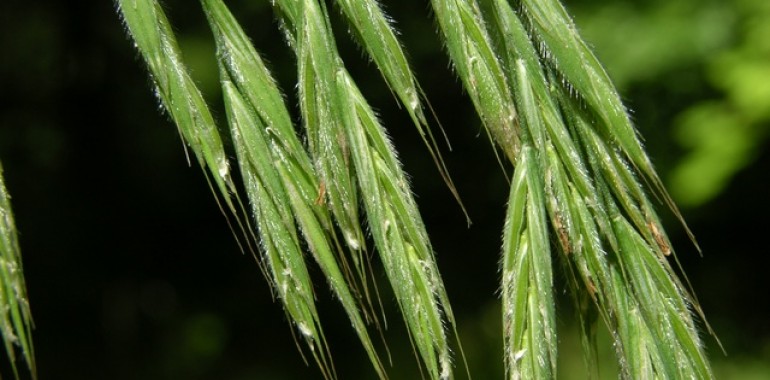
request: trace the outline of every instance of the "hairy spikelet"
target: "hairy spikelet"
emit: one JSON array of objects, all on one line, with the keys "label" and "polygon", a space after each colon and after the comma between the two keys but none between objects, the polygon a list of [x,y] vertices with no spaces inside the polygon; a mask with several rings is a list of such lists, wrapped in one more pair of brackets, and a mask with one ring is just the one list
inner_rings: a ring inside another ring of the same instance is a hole
[{"label": "hairy spikelet", "polygon": [[507,371],[509,379],[544,379],[556,377],[556,338],[554,304],[552,292],[552,271],[542,181],[533,150],[525,144],[520,154],[512,182],[503,243],[502,281],[503,315],[503,330]]},{"label": "hairy spikelet", "polygon": [[[263,246],[271,277],[280,298],[314,354],[319,353],[318,362],[328,376],[333,373],[327,358],[323,357],[324,347],[322,334],[306,334],[302,326],[317,326],[318,318],[312,306],[312,294],[286,292],[294,286],[285,282],[287,273],[291,274],[289,278],[302,283],[295,288],[304,290],[311,282],[303,265],[295,272],[286,264],[303,263],[303,254],[297,233],[286,235],[284,231],[296,231],[299,226],[310,251],[326,277],[332,289],[342,303],[374,366],[380,376],[384,377],[384,371],[369,336],[356,299],[349,285],[352,280],[344,276],[333,251],[332,244],[335,240],[328,211],[317,201],[320,186],[308,156],[295,133],[279,91],[259,56],[251,45],[240,27],[220,0],[205,0],[203,4],[217,40],[225,98],[231,131],[249,196],[259,228],[261,240],[279,242],[274,246]],[[281,222],[273,231],[270,216],[265,211],[277,207]],[[311,301],[308,306],[303,300]]]},{"label": "hairy spikelet", "polygon": [[0,164],[0,330],[6,351],[15,377],[19,378],[16,362],[16,347],[20,348],[22,356],[33,378],[37,378],[33,344],[31,335],[32,325],[32,319],[28,301],[20,251],[17,238],[17,233],[13,215],[10,204],[10,196],[6,189],[3,177],[3,168]]},{"label": "hairy spikelet", "polygon": [[[509,227],[527,222],[525,207],[545,208],[560,258],[573,280],[569,282],[586,332],[593,321],[581,299],[590,299],[614,337],[623,376],[629,378],[712,378],[690,311],[695,302],[669,265],[666,257],[672,253],[671,246],[645,189],[637,177],[637,171],[651,182],[654,190],[668,199],[640,143],[615,90],[601,66],[580,38],[562,6],[556,1],[522,1],[517,13],[506,0],[483,0],[482,4],[487,20],[488,34],[497,45],[501,64],[517,110],[517,140],[533,153],[517,155],[511,202],[522,208],[506,219]],[[511,281],[520,285],[532,277],[523,272],[524,279],[511,280],[507,267],[509,250],[504,249],[503,290],[505,351],[509,378],[552,378],[556,374],[543,371],[536,373],[526,366],[527,353],[539,350],[537,342],[518,339],[521,329],[531,320],[526,311],[533,297],[509,292]],[[527,190],[516,188],[524,170],[546,189],[536,205],[520,202]],[[532,252],[520,248],[517,268],[523,271],[527,254],[550,256],[547,248]],[[587,334],[583,338],[588,364],[594,363],[591,336]],[[505,152],[508,141],[497,139]],[[474,34],[468,31],[465,38],[472,39]],[[511,234],[506,235],[506,242],[513,239]],[[543,332],[553,331],[543,325]]]},{"label": "hairy spikelet", "polygon": [[231,194],[235,192],[235,187],[231,177],[229,164],[220,136],[210,112],[200,92],[194,83],[181,59],[181,54],[170,25],[159,4],[154,0],[119,0],[118,6],[127,28],[144,60],[147,65],[156,88],[157,96],[177,126],[180,134],[193,152],[200,165],[208,170],[220,194],[231,211],[235,213],[237,209],[232,202]]},{"label": "hairy spikelet", "polygon": [[[682,219],[664,189],[612,83],[558,0],[431,0],[431,4],[450,59],[491,139],[514,167],[504,229],[501,267],[502,327],[507,378],[514,379],[555,379],[557,348],[552,261],[558,262],[577,308],[588,366],[595,365],[593,325],[600,319],[610,331],[623,378],[713,378],[690,310],[700,311],[695,299],[668,262],[676,257],[649,194],[656,194]],[[425,374],[432,380],[453,378],[448,329],[456,330],[455,321],[423,222],[391,141],[339,56],[325,0],[274,0],[272,4],[296,58],[298,99],[306,145],[298,134],[280,92],[262,60],[221,0],[201,0],[217,45],[221,81],[230,135],[261,247],[260,263],[284,309],[326,378],[337,378],[316,306],[306,258],[312,257],[346,312],[379,378],[388,376],[369,336],[367,322],[378,324],[369,289],[371,280],[366,239],[361,220],[365,220]],[[160,100],[219,195],[240,226],[241,209],[222,140],[202,96],[188,74],[167,19],[155,0],[118,0],[120,12],[152,76]],[[375,0],[335,0],[350,29],[416,127],[451,191],[458,197],[426,121],[423,94],[387,16]],[[31,350],[28,321],[21,310],[6,316],[18,335],[25,355]]]},{"label": "hairy spikelet", "polygon": [[[336,377],[326,346],[303,253],[303,246],[307,247],[345,309],[380,378],[387,377],[367,332],[365,320],[376,317],[366,311],[371,309],[367,287],[364,236],[359,219],[359,204],[363,203],[367,220],[414,344],[431,379],[450,378],[452,370],[445,323],[455,324],[426,233],[401,167],[383,129],[340,60],[329,24],[329,16],[324,4],[314,1],[279,1],[275,4],[299,63],[298,83],[300,104],[309,153],[300,142],[275,82],[237,23],[220,0],[202,0],[217,43],[223,92],[232,141],[260,240],[263,267],[285,309],[327,378]],[[211,169],[220,158],[227,165],[217,130],[197,89],[187,75],[167,20],[156,2],[120,2],[120,10],[157,84],[159,97],[201,164]],[[443,172],[443,166],[427,127],[417,85],[386,17],[374,3],[343,2],[339,3],[399,100],[404,104]],[[214,173],[214,181],[233,212],[238,209],[230,201],[234,186],[225,170]],[[340,250],[336,233],[340,232],[347,250]],[[353,271],[348,264],[345,251],[352,253]]]},{"label": "hairy spikelet", "polygon": [[460,205],[464,209],[458,193],[445,165],[424,113],[423,103],[421,99],[422,92],[409,66],[408,62],[389,20],[375,0],[336,0],[349,22],[356,37],[369,56],[382,74],[390,88],[406,110],[424,142],[446,184]]},{"label": "hairy spikelet", "polygon": [[516,130],[516,111],[507,77],[504,72],[499,57],[496,53],[479,8],[475,1],[455,0],[433,0],[432,5],[454,67],[462,81],[482,121],[500,147],[511,161],[515,161],[519,147],[519,134]]},{"label": "hairy spikelet", "polygon": [[[413,343],[431,379],[448,378],[452,373],[445,323],[454,324],[448,301],[425,230],[400,165],[383,129],[339,58],[328,22],[328,14],[324,6],[313,0],[297,2],[277,1],[276,5],[285,16],[289,38],[299,61],[300,105],[312,155],[321,176],[327,184],[326,198],[334,211],[336,203],[355,201],[355,196],[360,195],[376,247],[399,304]],[[358,215],[344,210],[353,208],[354,203],[340,205],[334,213],[343,232],[348,224],[345,220]]]}]

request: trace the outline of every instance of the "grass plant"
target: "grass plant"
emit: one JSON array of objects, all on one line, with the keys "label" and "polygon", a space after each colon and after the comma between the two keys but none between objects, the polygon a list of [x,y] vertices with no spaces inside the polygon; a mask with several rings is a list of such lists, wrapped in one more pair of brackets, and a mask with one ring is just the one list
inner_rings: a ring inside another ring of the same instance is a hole
[{"label": "grass plant", "polygon": [[[514,169],[503,236],[501,265],[502,329],[507,376],[511,379],[547,379],[556,378],[557,338],[553,285],[554,267],[563,269],[582,325],[586,363],[593,366],[593,327],[600,319],[611,334],[623,378],[713,378],[692,313],[702,314],[691,291],[671,267],[675,255],[650,197],[657,196],[679,216],[652,165],[609,77],[577,32],[567,12],[557,0],[431,0],[432,9],[452,64],[490,137]],[[367,229],[398,304],[424,375],[431,379],[450,379],[456,371],[449,338],[456,334],[455,321],[427,234],[394,147],[339,55],[327,2],[316,0],[276,0],[271,3],[297,60],[297,82],[301,127],[293,124],[281,93],[261,57],[222,0],[200,0],[215,39],[228,126],[242,183],[235,184],[221,135],[198,89],[190,78],[166,16],[156,0],[118,0],[119,11],[150,72],[159,99],[205,173],[247,247],[258,246],[258,261],[287,315],[325,378],[337,378],[316,306],[306,258],[312,257],[343,307],[379,378],[387,378],[387,371],[369,333],[371,325],[382,328],[376,306],[380,301],[370,271]],[[336,0],[338,7],[354,36],[408,114],[451,191],[457,195],[425,116],[425,99],[388,18],[375,0]],[[242,186],[249,202],[247,213],[238,192]]]}]

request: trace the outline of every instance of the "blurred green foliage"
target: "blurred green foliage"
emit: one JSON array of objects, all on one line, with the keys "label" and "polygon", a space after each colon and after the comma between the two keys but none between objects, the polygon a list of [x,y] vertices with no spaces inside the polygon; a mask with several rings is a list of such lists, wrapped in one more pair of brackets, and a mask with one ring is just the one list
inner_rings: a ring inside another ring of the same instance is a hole
[{"label": "blurred green foliage", "polygon": [[[673,195],[680,205],[694,207],[708,202],[722,191],[736,173],[752,162],[768,135],[770,128],[770,2],[763,0],[718,1],[679,0],[664,1],[605,2],[575,8],[579,24],[588,40],[593,42],[598,53],[621,89],[645,82],[658,81],[669,74],[692,75],[691,82],[700,82],[708,87],[709,94],[697,93],[689,106],[679,110],[671,126],[659,125],[655,128],[671,128],[671,136],[686,153],[671,171],[668,182]],[[674,86],[682,86],[682,81],[674,81]]]}]

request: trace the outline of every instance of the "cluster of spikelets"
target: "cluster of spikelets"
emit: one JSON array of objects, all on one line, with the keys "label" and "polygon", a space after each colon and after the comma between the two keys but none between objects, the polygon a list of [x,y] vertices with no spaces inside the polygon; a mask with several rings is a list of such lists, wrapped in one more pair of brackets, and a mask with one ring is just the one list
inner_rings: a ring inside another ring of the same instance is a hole
[{"label": "cluster of spikelets", "polygon": [[[553,0],[432,0],[433,10],[455,68],[490,136],[514,167],[502,250],[502,326],[507,373],[510,379],[546,379],[556,377],[556,334],[551,259],[561,262],[586,332],[599,316],[612,334],[623,378],[712,378],[690,310],[698,306],[668,264],[671,246],[652,207],[645,185],[672,206],[608,77],[575,30],[562,5]],[[388,376],[370,337],[368,326],[380,324],[372,301],[377,291],[369,273],[367,242],[360,221],[364,219],[427,377],[440,380],[454,377],[448,337],[456,325],[428,238],[404,174],[384,130],[338,55],[326,2],[317,0],[275,0],[271,2],[296,58],[302,128],[299,137],[282,96],[263,61],[221,0],[201,0],[216,42],[227,120],[242,184],[234,182],[220,132],[185,67],[168,21],[156,0],[118,0],[120,13],[151,73],[159,98],[234,221],[235,228],[259,242],[259,262],[293,325],[326,378],[336,378],[316,306],[305,256],[313,257],[346,312],[380,379]],[[422,94],[387,17],[375,0],[336,0],[350,28],[412,120],[449,187],[454,192],[423,113]],[[584,334],[587,361],[591,364],[592,335]],[[237,188],[244,188],[251,210],[245,212]]]},{"label": "cluster of spikelets", "polygon": [[[563,6],[555,0],[522,0],[516,11],[507,0],[491,0],[479,2],[434,0],[434,6],[454,64],[489,132],[515,166],[504,235],[502,269],[503,329],[507,372],[511,379],[555,378],[557,344],[552,289],[551,245],[565,271],[581,322],[589,332],[592,321],[584,305],[596,310],[612,334],[623,378],[712,378],[711,370],[704,354],[690,310],[697,305],[670,266],[667,258],[673,251],[641,182],[651,183],[653,191],[678,213],[662,186],[606,73],[577,33]],[[591,361],[591,334],[583,335],[587,358]]]}]

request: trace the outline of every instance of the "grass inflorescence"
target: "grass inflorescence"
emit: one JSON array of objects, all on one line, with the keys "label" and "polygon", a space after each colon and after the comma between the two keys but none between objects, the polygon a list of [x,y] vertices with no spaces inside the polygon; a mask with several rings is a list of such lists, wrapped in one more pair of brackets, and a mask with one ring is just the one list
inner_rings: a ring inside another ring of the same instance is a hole
[{"label": "grass inflorescence", "polygon": [[[611,334],[623,378],[713,378],[691,311],[700,312],[695,298],[668,263],[676,256],[649,196],[658,196],[681,218],[662,185],[610,79],[581,38],[563,6],[556,0],[431,0],[432,8],[453,66],[491,138],[514,167],[503,235],[501,264],[502,328],[507,376],[511,379],[548,379],[556,377],[557,337],[553,281],[555,264],[564,271],[582,327],[586,362],[594,366],[594,324],[601,319]],[[234,183],[221,134],[185,67],[168,21],[156,0],[118,0],[120,12],[152,76],[159,99],[177,127],[249,245],[251,236],[257,236],[261,266],[293,325],[326,378],[337,377],[316,307],[307,259],[312,257],[343,307],[379,378],[387,378],[384,364],[369,335],[369,325],[381,326],[377,312],[378,292],[370,272],[367,229],[398,304],[423,372],[432,380],[454,377],[449,339],[455,329],[455,321],[430,242],[397,155],[385,131],[347,69],[337,49],[326,0],[276,0],[271,3],[297,61],[297,83],[301,128],[293,123],[279,87],[236,20],[221,0],[200,0],[215,38],[229,134],[243,184]],[[410,67],[392,24],[375,0],[336,0],[349,30],[378,70],[414,124],[450,190],[458,197],[430,130],[424,109],[425,97]],[[245,217],[237,189],[245,190],[253,222]]]},{"label": "grass inflorescence", "polygon": [[[337,219],[340,227],[347,235],[358,236],[357,196],[361,199],[370,231],[416,350],[429,376],[434,379],[451,377],[451,366],[445,323],[454,324],[447,297],[437,269],[429,241],[395,152],[372,109],[363,97],[341,61],[328,22],[329,16],[323,3],[312,0],[296,2],[278,0],[275,4],[285,16],[286,28],[299,63],[298,75],[300,106],[309,143],[309,148],[321,178],[326,184],[326,199]],[[413,113],[418,109],[414,98],[409,101]],[[404,93],[414,92],[414,87],[408,87]],[[392,72],[390,67],[382,69],[384,73]],[[369,13],[378,11],[377,7],[368,9]]]},{"label": "grass inflorescence", "polygon": [[[690,310],[699,308],[688,288],[679,281],[668,260],[673,250],[649,198],[645,183],[680,216],[664,189],[607,74],[579,36],[564,8],[557,0],[524,0],[512,3],[505,0],[485,0],[465,2],[435,0],[434,5],[452,61],[482,119],[496,141],[515,166],[504,239],[502,278],[504,351],[509,378],[555,378],[555,360],[555,343],[550,275],[550,244],[555,248],[566,272],[583,328],[587,363],[591,365],[593,317],[598,314],[612,333],[623,378],[713,378]],[[509,122],[505,115],[489,117],[501,109],[513,109],[517,119]],[[513,105],[498,101],[505,98],[510,92]],[[543,244],[543,234],[553,237]],[[467,14],[477,15],[469,23]],[[498,54],[483,54],[490,50]]]},{"label": "grass inflorescence", "polygon": [[[379,324],[371,297],[377,297],[369,271],[366,239],[360,219],[365,218],[423,368],[431,379],[450,378],[452,370],[447,328],[455,324],[429,241],[401,166],[382,126],[343,65],[335,46],[326,5],[315,0],[295,2],[275,1],[274,6],[298,60],[298,84],[302,125],[308,146],[303,145],[273,78],[231,13],[220,0],[201,1],[215,37],[228,124],[244,188],[250,203],[261,253],[259,259],[279,301],[326,378],[336,377],[315,304],[315,298],[304,254],[306,249],[321,269],[336,297],[340,300],[380,379],[388,376],[368,333],[367,323]],[[138,2],[126,0],[119,3],[125,22],[151,72],[160,99],[203,167],[208,168],[221,198],[239,222],[240,209],[236,189],[230,176],[219,133],[202,98],[187,74],[168,22],[160,7],[154,1]],[[404,105],[451,187],[424,114],[420,91],[386,17],[374,3],[340,2],[341,7],[396,95]]]}]

